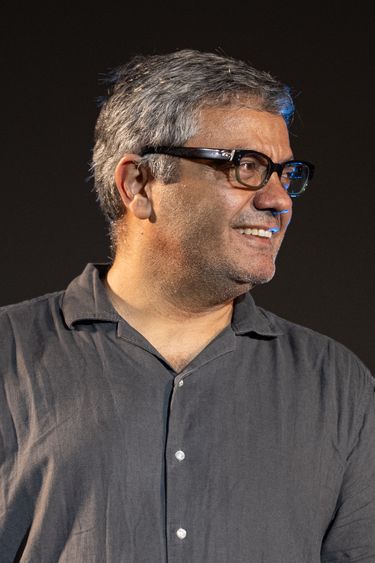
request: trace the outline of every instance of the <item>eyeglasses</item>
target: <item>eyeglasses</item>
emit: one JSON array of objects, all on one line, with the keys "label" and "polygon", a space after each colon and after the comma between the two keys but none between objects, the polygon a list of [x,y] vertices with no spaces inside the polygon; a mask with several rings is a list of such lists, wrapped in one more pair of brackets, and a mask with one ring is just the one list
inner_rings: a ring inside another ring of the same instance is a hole
[{"label": "eyeglasses", "polygon": [[174,156],[189,159],[198,159],[228,162],[231,168],[235,168],[235,178],[231,179],[239,184],[235,187],[257,190],[266,185],[272,174],[276,172],[282,185],[288,192],[291,197],[296,197],[302,194],[305,190],[313,176],[315,167],[311,162],[292,160],[281,164],[275,163],[265,154],[253,150],[241,149],[228,149],[160,146],[156,147],[147,146],[140,150],[140,156],[152,154],[160,154]]}]

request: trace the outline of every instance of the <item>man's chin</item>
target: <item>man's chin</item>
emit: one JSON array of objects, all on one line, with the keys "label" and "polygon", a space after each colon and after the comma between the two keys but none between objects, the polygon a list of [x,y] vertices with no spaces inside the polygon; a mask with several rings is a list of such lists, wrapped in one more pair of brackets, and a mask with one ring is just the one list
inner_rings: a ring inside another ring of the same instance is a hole
[{"label": "man's chin", "polygon": [[216,288],[217,292],[211,292],[211,297],[215,302],[215,304],[233,299],[250,291],[257,286],[268,283],[274,277],[275,269],[273,268],[272,270],[259,272],[232,272],[232,275],[227,278],[227,283],[223,284],[221,288]]},{"label": "man's chin", "polygon": [[255,270],[238,272],[233,278],[233,281],[236,281],[237,284],[241,286],[250,286],[249,289],[259,285],[265,284],[272,280],[275,274],[276,269],[274,265],[272,267]]}]

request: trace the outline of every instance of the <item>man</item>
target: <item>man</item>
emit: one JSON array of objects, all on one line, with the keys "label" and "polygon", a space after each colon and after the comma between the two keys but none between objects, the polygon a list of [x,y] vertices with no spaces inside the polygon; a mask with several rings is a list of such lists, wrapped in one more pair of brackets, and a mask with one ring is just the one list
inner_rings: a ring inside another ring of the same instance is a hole
[{"label": "man", "polygon": [[0,561],[43,563],[307,563],[348,561],[375,562],[375,381],[354,354],[331,339],[280,318],[256,306],[249,292],[256,285],[270,281],[275,272],[275,259],[292,215],[292,198],[302,194],[312,177],[313,165],[294,158],[287,133],[294,106],[288,89],[268,74],[229,57],[183,49],[172,54],[137,57],[111,74],[110,88],[98,118],[93,163],[98,198],[110,225],[114,256],[112,265],[89,265],[65,290],[1,310],[1,460]]}]

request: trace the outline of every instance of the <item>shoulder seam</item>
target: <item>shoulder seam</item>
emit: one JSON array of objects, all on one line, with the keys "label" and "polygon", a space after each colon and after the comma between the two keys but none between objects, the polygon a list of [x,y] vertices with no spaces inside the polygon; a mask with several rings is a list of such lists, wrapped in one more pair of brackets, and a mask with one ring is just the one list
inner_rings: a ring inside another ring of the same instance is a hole
[{"label": "shoulder seam", "polygon": [[7,313],[12,310],[18,309],[19,307],[36,304],[36,303],[49,300],[51,298],[62,295],[66,290],[62,290],[58,291],[49,293],[19,302],[6,305],[0,307],[0,313]]}]

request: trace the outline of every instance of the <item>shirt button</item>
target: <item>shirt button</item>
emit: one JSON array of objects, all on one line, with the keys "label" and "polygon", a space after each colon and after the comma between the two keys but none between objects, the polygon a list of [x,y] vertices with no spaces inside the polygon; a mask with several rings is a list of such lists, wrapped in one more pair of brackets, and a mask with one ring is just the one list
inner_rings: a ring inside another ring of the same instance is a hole
[{"label": "shirt button", "polygon": [[181,387],[185,384],[184,383],[183,379],[181,379],[178,384],[179,387]]},{"label": "shirt button", "polygon": [[176,457],[178,461],[181,461],[185,459],[185,453],[182,451],[180,450],[175,453],[175,457]]},{"label": "shirt button", "polygon": [[177,537],[180,539],[185,539],[187,535],[187,531],[185,529],[181,528],[179,528],[176,533]]}]

